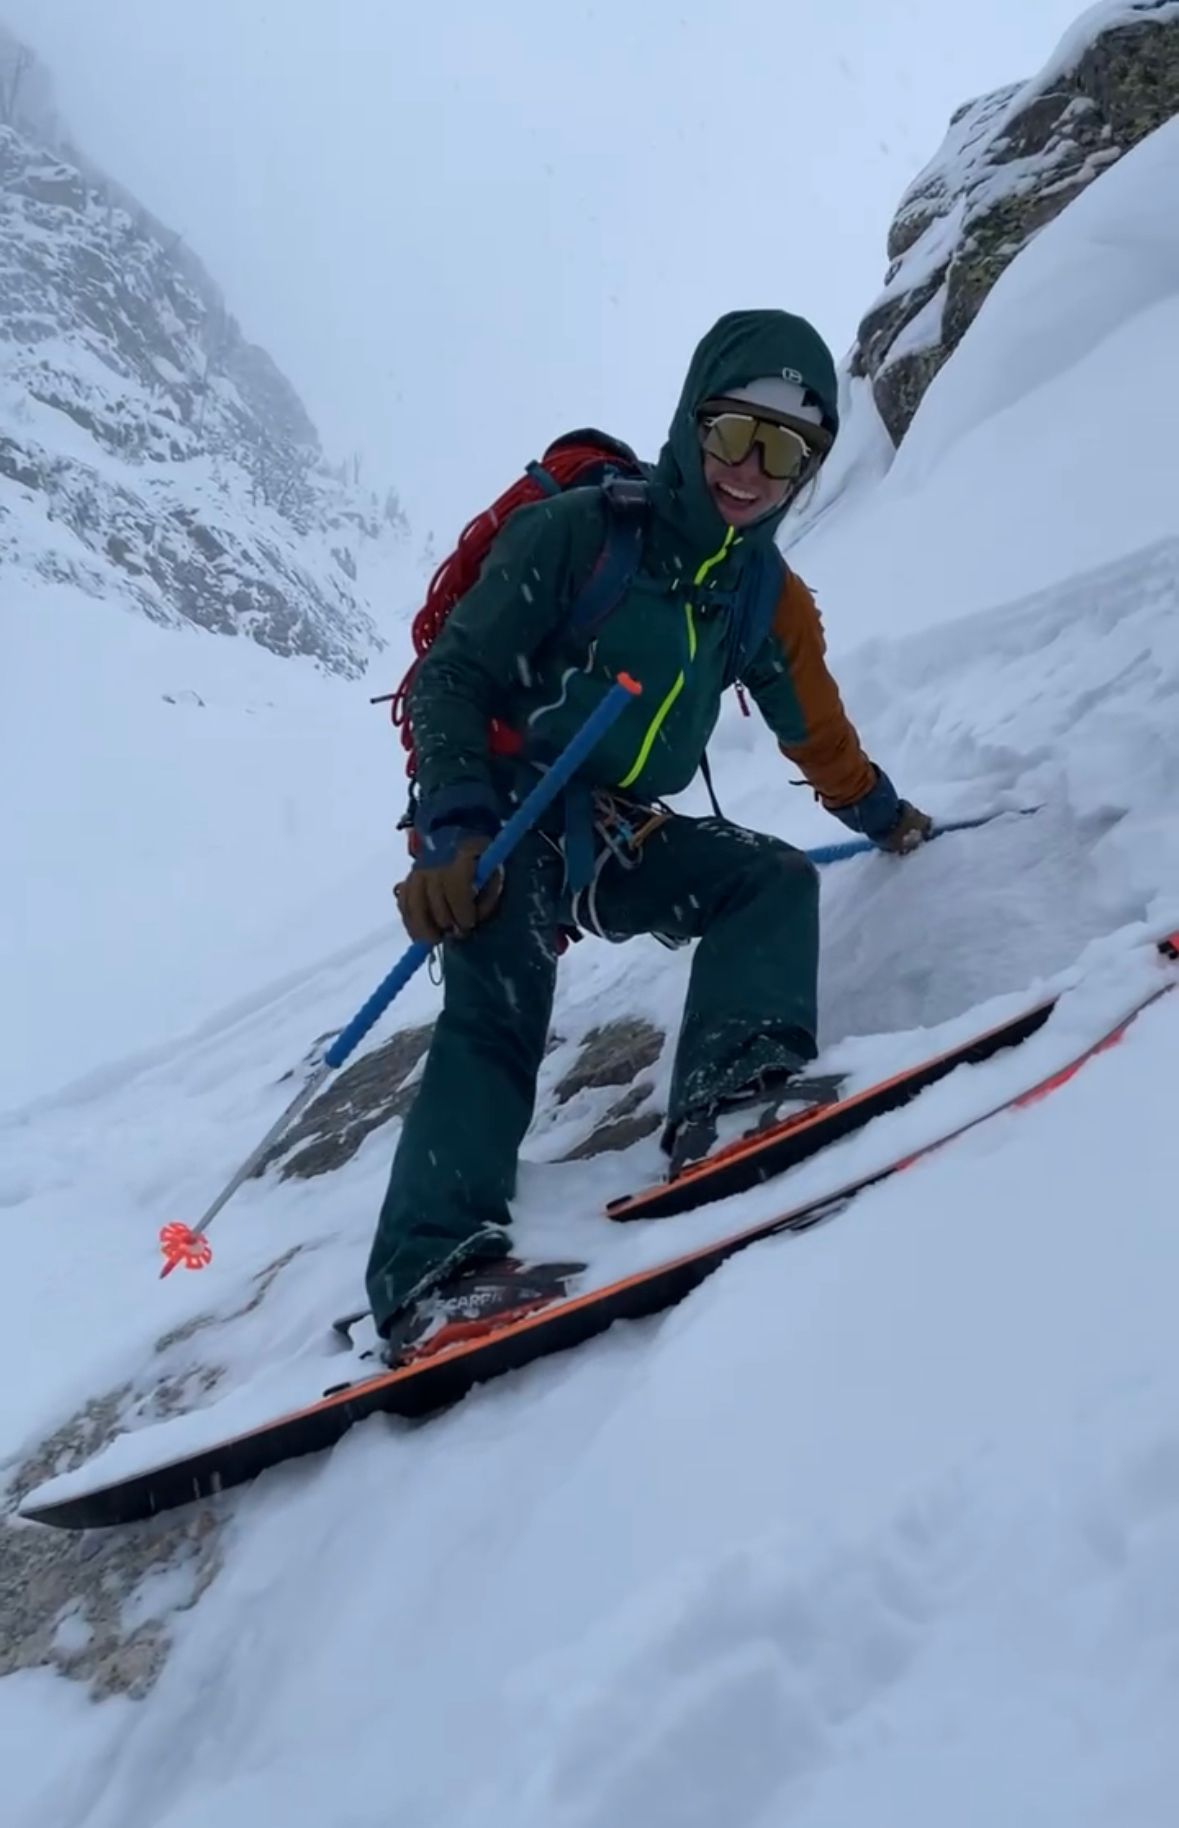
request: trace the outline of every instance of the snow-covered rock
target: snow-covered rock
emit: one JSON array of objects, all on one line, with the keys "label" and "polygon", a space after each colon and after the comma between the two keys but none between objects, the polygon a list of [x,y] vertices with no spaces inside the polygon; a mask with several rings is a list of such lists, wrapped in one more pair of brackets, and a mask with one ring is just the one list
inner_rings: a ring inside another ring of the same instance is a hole
[{"label": "snow-covered rock", "polygon": [[965,105],[953,115],[946,141],[901,200],[888,240],[890,264],[882,294],[861,322],[852,361],[852,374],[870,377],[879,413],[896,443],[904,437],[929,384],[961,341],[999,276],[1031,238],[1099,175],[1179,110],[1179,5],[1173,0],[1100,0],[1070,30],[1046,66],[1029,82],[1013,84]]},{"label": "snow-covered rock", "polygon": [[344,676],[359,675],[380,640],[357,582],[361,546],[405,532],[394,498],[383,507],[325,467],[315,430],[294,390],[266,354],[245,339],[211,279],[184,244],[71,148],[54,111],[49,80],[22,47],[0,36],[0,563],[129,604],[163,625],[189,623],[224,634],[247,634],[279,655],[305,654]]},{"label": "snow-covered rock", "polygon": [[895,636],[991,606],[1174,536],[1179,464],[1172,427],[1179,412],[1179,370],[1173,356],[1179,332],[1179,122],[1177,117],[1159,128],[1045,228],[1000,277],[969,333],[928,390],[903,445],[879,477],[881,428],[865,381],[852,382],[836,460],[843,467],[823,489],[790,557],[820,590],[833,646],[846,647],[869,634]]}]

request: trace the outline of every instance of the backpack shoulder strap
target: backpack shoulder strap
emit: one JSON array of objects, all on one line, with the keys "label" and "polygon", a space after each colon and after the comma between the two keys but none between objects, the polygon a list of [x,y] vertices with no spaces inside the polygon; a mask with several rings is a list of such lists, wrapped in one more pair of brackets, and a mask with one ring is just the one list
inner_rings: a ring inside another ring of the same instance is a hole
[{"label": "backpack shoulder strap", "polygon": [[606,621],[628,589],[640,566],[650,512],[649,488],[644,478],[611,475],[600,485],[606,524],[604,541],[591,572],[574,599],[567,624],[575,633],[591,638]]},{"label": "backpack shoulder strap", "polygon": [[788,575],[787,563],[775,544],[756,552],[746,568],[739,587],[726,663],[725,685],[732,685],[740,678],[745,667],[750,663],[770,632],[783,586]]}]

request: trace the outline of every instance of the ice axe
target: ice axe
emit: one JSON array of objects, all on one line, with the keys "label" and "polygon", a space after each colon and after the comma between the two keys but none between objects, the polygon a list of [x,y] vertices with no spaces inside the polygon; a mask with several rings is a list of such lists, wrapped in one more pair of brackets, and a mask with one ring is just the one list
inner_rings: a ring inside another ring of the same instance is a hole
[{"label": "ice axe", "polygon": [[[429,957],[432,948],[421,941],[410,945],[380,985],[331,1043],[297,1095],[197,1222],[190,1227],[176,1220],[160,1228],[159,1243],[165,1261],[159,1275],[165,1277],[178,1266],[200,1270],[211,1260],[211,1247],[205,1234],[213,1219],[260,1164],[291,1123],[308,1107],[328,1077],[340,1067]],[[553,802],[607,730],[641,691],[640,684],[622,673],[606,695],[480,857],[474,879],[476,892],[484,886],[546,809]]]}]

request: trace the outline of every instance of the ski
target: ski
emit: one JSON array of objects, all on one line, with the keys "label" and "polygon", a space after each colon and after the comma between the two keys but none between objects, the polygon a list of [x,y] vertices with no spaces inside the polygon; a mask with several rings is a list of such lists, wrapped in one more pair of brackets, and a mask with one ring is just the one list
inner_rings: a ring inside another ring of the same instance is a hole
[{"label": "ski", "polygon": [[[1169,971],[1106,1031],[1032,1084],[1025,1084],[916,1149],[911,1148],[827,1189],[823,1194],[600,1287],[571,1290],[511,1321],[423,1353],[411,1362],[334,1385],[313,1402],[216,1443],[80,1490],[80,1474],[70,1475],[26,1496],[20,1514],[31,1520],[71,1529],[117,1525],[137,1520],[243,1483],[276,1464],[329,1447],[357,1422],[377,1412],[418,1419],[452,1405],[480,1383],[588,1341],[618,1321],[644,1318],[678,1303],[730,1256],[765,1238],[809,1228],[845,1210],[860,1192],[895,1175],[1001,1112],[1026,1107],[1071,1080],[1091,1058],[1118,1043],[1140,1013],[1174,987],[1179,975]],[[972,1058],[986,1059],[1044,1026],[1056,998],[914,1069],[846,1101],[845,1116],[855,1105],[860,1123],[903,1102]],[[712,1173],[691,1176],[699,1195],[694,1204],[719,1196]],[[1158,946],[1167,959],[1179,958],[1178,933]],[[777,1147],[782,1137],[753,1138],[750,1147]],[[840,1113],[838,1108],[802,1122],[818,1126]],[[764,1178],[762,1157],[746,1187]],[[742,1159],[736,1173],[744,1177],[751,1165]]]},{"label": "ski", "polygon": [[744,1192],[797,1166],[881,1116],[898,1109],[961,1066],[980,1064],[1002,1051],[1020,1045],[1046,1024],[1059,999],[1052,997],[978,1035],[853,1094],[822,1104],[731,1143],[669,1180],[661,1181],[635,1194],[609,1202],[607,1216],[616,1221],[671,1217],[713,1201]]}]

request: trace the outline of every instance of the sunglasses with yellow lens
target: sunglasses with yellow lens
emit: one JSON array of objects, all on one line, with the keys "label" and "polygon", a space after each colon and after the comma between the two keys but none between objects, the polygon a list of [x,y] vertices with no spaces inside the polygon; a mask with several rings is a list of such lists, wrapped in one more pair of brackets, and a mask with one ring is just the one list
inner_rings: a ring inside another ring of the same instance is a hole
[{"label": "sunglasses with yellow lens", "polygon": [[819,455],[798,432],[776,421],[765,420],[749,414],[728,411],[701,417],[699,424],[703,449],[727,465],[738,465],[757,447],[762,468],[769,479],[781,481],[799,480],[814,467]]}]

